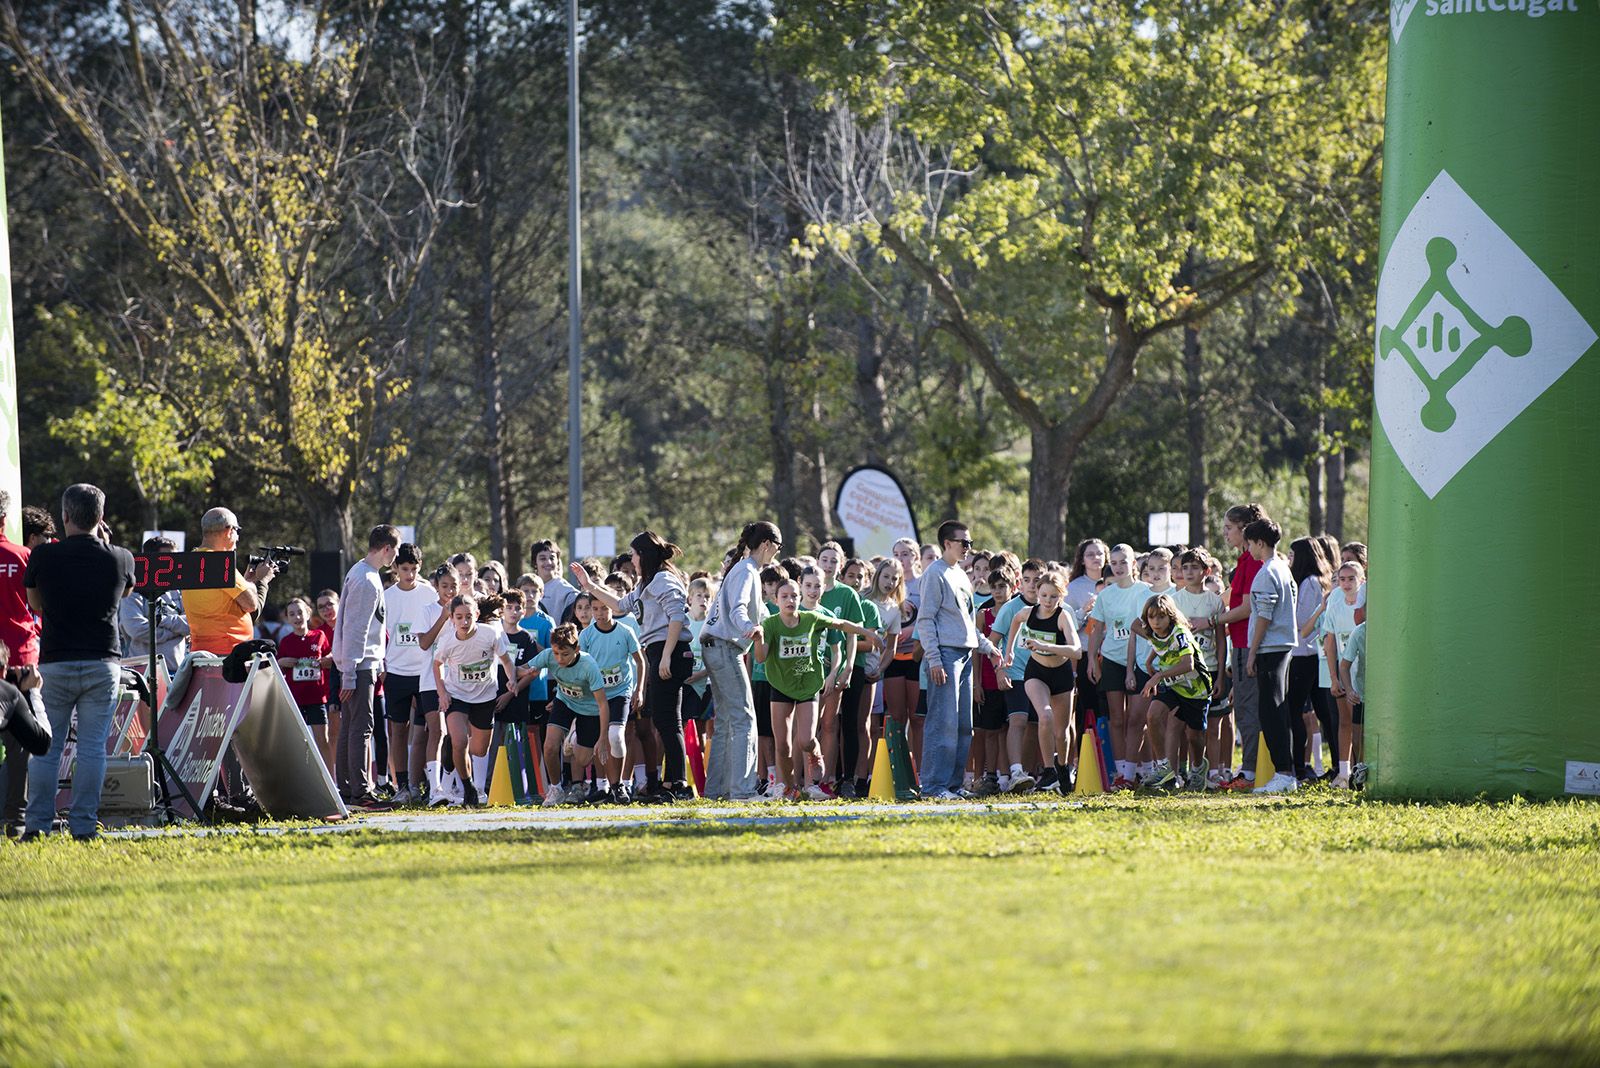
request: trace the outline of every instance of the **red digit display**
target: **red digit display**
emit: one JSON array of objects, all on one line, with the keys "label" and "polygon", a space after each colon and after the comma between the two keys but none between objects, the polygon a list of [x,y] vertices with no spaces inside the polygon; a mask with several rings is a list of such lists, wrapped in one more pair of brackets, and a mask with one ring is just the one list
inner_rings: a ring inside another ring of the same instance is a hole
[{"label": "red digit display", "polygon": [[235,562],[232,553],[219,553],[186,552],[171,553],[134,554],[135,591],[153,596],[171,590],[231,587],[234,583]]}]

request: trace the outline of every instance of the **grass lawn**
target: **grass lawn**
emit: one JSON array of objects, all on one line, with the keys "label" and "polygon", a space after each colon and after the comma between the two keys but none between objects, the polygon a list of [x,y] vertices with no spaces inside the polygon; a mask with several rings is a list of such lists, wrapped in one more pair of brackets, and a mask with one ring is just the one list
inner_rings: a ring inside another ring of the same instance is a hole
[{"label": "grass lawn", "polygon": [[422,836],[369,833],[0,846],[0,1063],[534,1064],[1086,1064],[1549,1064],[1600,1063],[1600,806],[1591,803],[1401,806],[1313,793],[1291,799],[1110,797],[1082,807],[988,815],[745,827],[711,826]]}]

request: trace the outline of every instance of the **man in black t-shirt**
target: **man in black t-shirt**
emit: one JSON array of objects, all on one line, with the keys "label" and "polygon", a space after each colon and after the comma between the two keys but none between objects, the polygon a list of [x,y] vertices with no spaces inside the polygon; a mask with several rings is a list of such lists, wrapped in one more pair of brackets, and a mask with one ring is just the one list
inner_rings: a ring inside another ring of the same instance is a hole
[{"label": "man in black t-shirt", "polygon": [[129,551],[109,544],[109,533],[103,521],[104,493],[94,485],[74,484],[62,494],[65,539],[37,547],[29,558],[24,582],[30,607],[41,616],[40,664],[45,709],[53,733],[49,752],[29,762],[25,840],[51,831],[63,748],[76,713],[76,754],[68,829],[80,841],[96,837],[108,739],[120,672],[119,610],[121,599],[133,591],[134,561]]}]

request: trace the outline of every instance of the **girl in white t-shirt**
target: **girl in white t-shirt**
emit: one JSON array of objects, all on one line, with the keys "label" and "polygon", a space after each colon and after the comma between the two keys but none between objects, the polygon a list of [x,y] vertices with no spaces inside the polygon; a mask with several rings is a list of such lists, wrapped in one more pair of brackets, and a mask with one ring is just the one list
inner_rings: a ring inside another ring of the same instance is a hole
[{"label": "girl in white t-shirt", "polygon": [[1325,660],[1330,667],[1330,690],[1338,705],[1339,715],[1339,738],[1338,773],[1330,785],[1341,789],[1349,787],[1358,727],[1353,724],[1353,704],[1351,695],[1344,690],[1336,672],[1350,635],[1358,623],[1357,611],[1365,606],[1362,600],[1364,572],[1360,563],[1350,562],[1342,564],[1337,573],[1337,589],[1331,592],[1321,618],[1321,629]]},{"label": "girl in white t-shirt", "polygon": [[486,798],[488,751],[493,729],[498,683],[496,661],[504,669],[509,680],[519,677],[504,630],[495,624],[480,622],[480,614],[500,612],[500,598],[480,598],[472,594],[461,594],[450,602],[450,624],[432,647],[437,689],[446,708],[445,718],[456,769],[471,768],[470,779],[463,782],[466,806],[478,806]]}]

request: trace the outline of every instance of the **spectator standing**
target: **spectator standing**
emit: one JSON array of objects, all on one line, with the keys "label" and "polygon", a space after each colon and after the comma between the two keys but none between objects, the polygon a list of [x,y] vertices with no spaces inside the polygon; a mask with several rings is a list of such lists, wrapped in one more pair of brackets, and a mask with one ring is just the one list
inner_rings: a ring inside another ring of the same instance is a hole
[{"label": "spectator standing", "polygon": [[[119,621],[125,655],[131,658],[147,659],[150,651],[150,617],[154,612],[156,623],[156,650],[165,660],[169,671],[175,671],[187,652],[190,629],[184,610],[181,591],[170,590],[152,603],[142,596],[130,596],[122,601]],[[144,554],[176,552],[175,542],[165,537],[157,536],[146,540],[141,548]]]},{"label": "spectator standing", "polygon": [[[24,577],[30,554],[30,548],[10,541],[3,532],[13,506],[9,493],[0,490],[0,639],[12,651],[5,673],[5,680],[18,687],[23,670],[37,667],[39,652],[39,624],[29,605],[24,584]],[[22,833],[29,754],[22,745],[5,745],[5,760],[0,772],[4,782],[0,805],[0,818],[7,836],[16,837]],[[24,696],[36,712],[42,707],[42,697],[37,686],[23,690]],[[45,515],[49,531],[53,534],[54,526]],[[26,541],[28,523],[24,527]]]},{"label": "spectator standing", "polygon": [[385,635],[384,586],[380,572],[394,563],[401,540],[396,526],[379,524],[369,532],[367,555],[350,569],[345,578],[334,625],[332,655],[340,676],[341,721],[335,757],[337,786],[348,803],[365,808],[388,807],[374,795],[369,748],[373,734],[375,688],[384,663]]},{"label": "spectator standing", "polygon": [[120,671],[119,607],[134,585],[134,561],[128,550],[111,545],[104,521],[104,493],[94,485],[74,484],[63,493],[62,506],[66,537],[60,542],[42,545],[30,555],[24,577],[29,603],[42,620],[39,655],[45,709],[53,732],[49,751],[29,763],[25,841],[52,830],[63,748],[76,713],[77,727],[69,828],[74,838],[84,841],[98,836],[98,810],[103,784],[106,750]]},{"label": "spectator standing", "polygon": [[[235,584],[232,588],[184,590],[182,600],[190,629],[190,650],[226,657],[238,644],[255,638],[254,620],[265,603],[269,585],[277,573],[271,561],[264,561],[247,571],[235,571]],[[197,551],[236,553],[241,531],[236,515],[226,508],[218,507],[207,511],[201,519],[202,545]]]}]

